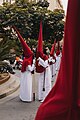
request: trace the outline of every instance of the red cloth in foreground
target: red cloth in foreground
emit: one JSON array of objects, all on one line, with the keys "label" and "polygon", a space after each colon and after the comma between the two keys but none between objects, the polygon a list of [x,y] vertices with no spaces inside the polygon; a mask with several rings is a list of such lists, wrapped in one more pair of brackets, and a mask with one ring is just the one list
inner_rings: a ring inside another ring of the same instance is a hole
[{"label": "red cloth in foreground", "polygon": [[49,94],[39,108],[37,112],[35,120],[80,120],[80,0],[69,0],[67,16],[65,27],[64,44],[63,48],[61,64],[57,79],[55,86],[54,86]]}]

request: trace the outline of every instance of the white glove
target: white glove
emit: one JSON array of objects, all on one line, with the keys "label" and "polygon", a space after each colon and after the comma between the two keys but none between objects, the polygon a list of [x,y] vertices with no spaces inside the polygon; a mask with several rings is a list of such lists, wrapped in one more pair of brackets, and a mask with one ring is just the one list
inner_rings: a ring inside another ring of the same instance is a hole
[{"label": "white glove", "polygon": [[35,64],[35,59],[33,59],[33,64]]},{"label": "white glove", "polygon": [[37,60],[39,61],[41,59],[40,56]]},{"label": "white glove", "polygon": [[52,61],[52,57],[51,57],[48,59],[50,63]]},{"label": "white glove", "polygon": [[52,63],[55,63],[55,59],[52,59]]}]

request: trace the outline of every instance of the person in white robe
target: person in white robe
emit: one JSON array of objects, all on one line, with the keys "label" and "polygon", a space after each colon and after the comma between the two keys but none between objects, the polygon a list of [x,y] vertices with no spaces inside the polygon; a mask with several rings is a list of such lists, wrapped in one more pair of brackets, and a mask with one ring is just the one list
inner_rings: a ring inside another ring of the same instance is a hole
[{"label": "person in white robe", "polygon": [[49,60],[48,58],[51,71],[52,81],[52,83],[55,79],[56,71],[56,57],[54,56],[56,43],[56,40],[54,40],[54,44],[52,46],[50,53]]},{"label": "person in white robe", "polygon": [[56,55],[56,71],[59,71],[60,65],[62,54],[60,51],[59,55]]},{"label": "person in white robe", "polygon": [[20,99],[23,101],[27,102],[31,102],[32,100],[33,95],[32,92],[32,73],[30,73],[34,70],[33,57],[33,53],[23,38],[15,26],[13,26],[13,28],[16,32],[20,40],[21,44],[23,48],[24,55],[25,57],[22,63],[21,74],[20,89]]},{"label": "person in white robe", "polygon": [[58,40],[58,44],[55,56],[56,58],[56,72],[58,72],[60,67],[61,60],[62,54],[60,50],[60,42]]},{"label": "person in white robe", "polygon": [[26,67],[26,71],[22,72],[21,73],[20,87],[20,98],[22,101],[31,102],[33,99],[32,86],[32,73],[31,73],[34,69],[34,64],[31,65],[33,66],[29,65]]},{"label": "person in white robe", "polygon": [[51,89],[51,73],[50,68],[48,64],[48,57],[44,54],[43,49],[43,42],[42,27],[42,21],[40,21],[40,27],[38,39],[38,43],[36,51],[36,70],[37,76],[36,74],[36,79],[38,83],[38,99],[39,101],[44,100],[47,95]]},{"label": "person in white robe", "polygon": [[43,102],[46,96],[47,96],[51,89],[51,72],[50,67],[48,63],[48,58],[47,60],[43,60],[43,59],[39,57],[38,60],[39,62],[38,63],[39,65],[44,67],[45,69],[46,70],[41,73],[40,74],[38,77],[38,91],[39,99],[42,99],[41,103],[42,102]]},{"label": "person in white robe", "polygon": [[51,81],[54,81],[56,73],[56,59],[52,58],[54,57],[49,57],[49,60],[48,58],[50,67],[51,73],[51,77],[52,77]]}]

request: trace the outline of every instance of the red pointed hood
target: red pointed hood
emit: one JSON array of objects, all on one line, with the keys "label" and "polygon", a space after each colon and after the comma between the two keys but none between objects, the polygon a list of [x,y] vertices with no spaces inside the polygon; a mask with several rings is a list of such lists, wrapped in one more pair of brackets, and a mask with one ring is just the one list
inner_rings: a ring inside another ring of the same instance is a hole
[{"label": "red pointed hood", "polygon": [[21,72],[25,72],[26,71],[26,67],[29,65],[32,65],[33,57],[33,53],[27,44],[22,37],[19,32],[16,28],[15,26],[13,27],[17,34],[19,38],[23,48],[24,56],[25,54],[25,59],[23,60]]},{"label": "red pointed hood", "polygon": [[38,40],[37,52],[43,53],[43,41],[42,28],[42,20],[40,23],[40,27]]},{"label": "red pointed hood", "polygon": [[28,58],[32,55],[33,55],[33,53],[25,41],[22,37],[18,30],[17,30],[15,26],[13,27],[17,34],[20,40],[21,44],[22,45],[25,57]]},{"label": "red pointed hood", "polygon": [[55,49],[56,44],[56,40],[55,40],[53,45],[52,46],[50,54],[50,56],[52,56],[53,58]]},{"label": "red pointed hood", "polygon": [[[37,59],[39,58],[37,57],[42,57],[40,58],[45,59],[45,55],[43,53],[43,41],[42,28],[42,20],[40,23],[40,28],[39,32],[38,43],[36,55],[36,59]],[[38,61],[36,60],[36,72],[41,73],[46,69],[44,68],[43,67],[38,65]]]},{"label": "red pointed hood", "polygon": [[38,57],[42,57],[43,55],[43,41],[42,28],[42,20],[40,23],[40,27],[38,39],[37,51],[36,55],[37,59]]},{"label": "red pointed hood", "polygon": [[56,53],[57,57],[60,53],[60,41],[58,41],[58,47]]},{"label": "red pointed hood", "polygon": [[52,89],[44,101],[40,106],[37,113],[35,120],[80,120],[80,0],[69,0],[69,4],[68,6],[66,22],[65,26],[64,37],[64,42],[62,54],[60,69],[58,73],[57,80],[54,87]]}]

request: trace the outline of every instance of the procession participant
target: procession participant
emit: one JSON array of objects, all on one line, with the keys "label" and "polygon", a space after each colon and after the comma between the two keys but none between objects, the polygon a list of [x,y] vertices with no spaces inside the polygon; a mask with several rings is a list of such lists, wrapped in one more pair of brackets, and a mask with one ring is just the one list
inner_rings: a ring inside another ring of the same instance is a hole
[{"label": "procession participant", "polygon": [[43,54],[42,58],[40,57],[36,60],[38,60],[38,65],[43,67],[45,69],[40,76],[40,78],[38,79],[43,80],[41,88],[42,90],[40,91],[43,91],[43,100],[41,101],[42,103],[50,91],[51,89],[51,72],[50,67],[48,63],[48,59],[47,55]]},{"label": "procession participant", "polygon": [[23,101],[27,102],[31,102],[33,97],[32,90],[32,73],[30,73],[34,70],[33,57],[33,53],[29,47],[20,34],[16,28],[14,26],[14,30],[16,30],[16,32],[19,38],[22,45],[25,57],[22,64],[21,74],[20,87],[20,99]]},{"label": "procession participant", "polygon": [[49,61],[51,71],[52,81],[55,79],[56,71],[56,57],[54,55],[56,42],[55,40],[54,43],[52,46],[50,54]]},{"label": "procession participant", "polygon": [[34,69],[34,64],[32,64],[32,56],[28,58],[25,58],[23,61],[22,68],[21,73],[22,71],[21,75],[20,88],[20,98],[22,101],[31,102],[33,99],[32,86],[32,73],[31,73]]},{"label": "procession participant", "polygon": [[[38,44],[36,54],[36,66],[37,78],[36,76],[38,83],[38,100],[40,101],[44,99],[47,94],[51,89],[51,72],[49,68],[45,68],[48,67],[48,58],[45,54],[44,56],[43,49],[43,45],[42,41],[43,43],[42,29],[42,20],[40,23],[40,29],[39,33]],[[43,64],[40,63],[42,62],[40,62],[43,58]],[[49,70],[50,73],[48,73]],[[46,71],[47,69],[47,73]]]},{"label": "procession participant", "polygon": [[60,42],[58,40],[57,44],[58,44],[55,56],[56,58],[56,71],[59,71],[61,60],[62,54],[60,50]]}]

